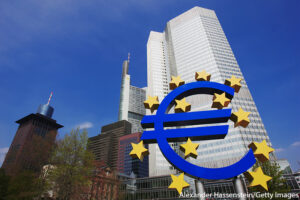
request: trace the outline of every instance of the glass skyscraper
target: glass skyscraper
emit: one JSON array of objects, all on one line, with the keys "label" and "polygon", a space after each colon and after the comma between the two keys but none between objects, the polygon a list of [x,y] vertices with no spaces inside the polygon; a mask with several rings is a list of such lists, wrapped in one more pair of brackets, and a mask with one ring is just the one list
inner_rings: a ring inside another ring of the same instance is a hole
[{"label": "glass skyscraper", "polygon": [[[213,10],[198,7],[194,7],[186,12],[170,20],[167,24],[164,32],[157,32],[151,31],[149,37],[147,45],[147,95],[158,96],[160,101],[170,92],[168,84],[173,76],[179,75],[186,83],[195,81],[195,72],[200,72],[204,70],[211,75],[211,81],[222,83],[233,75],[241,79],[242,88],[235,96],[229,106],[234,113],[241,107],[246,111],[251,113],[249,117],[251,122],[247,128],[239,127],[234,128],[233,122],[229,122],[230,128],[227,136],[221,140],[199,141],[198,155],[197,159],[190,158],[189,162],[205,167],[214,168],[227,166],[234,163],[242,158],[248,150],[248,145],[253,141],[260,142],[265,139],[270,147],[271,145],[270,141],[242,73],[216,15]],[[149,161],[149,175],[154,176],[174,173],[171,166],[165,159],[158,148],[157,144],[151,144],[149,147],[150,154]],[[187,101],[193,106],[191,111],[206,110],[210,110],[212,103],[212,95],[195,95],[187,98]],[[179,145],[173,144],[175,151]],[[270,156],[274,159],[274,154]]]},{"label": "glass skyscraper", "polygon": [[142,128],[140,123],[142,118],[146,113],[143,103],[146,99],[146,89],[144,88],[140,88],[130,85],[130,75],[128,74],[129,66],[129,59],[123,62],[122,82],[121,83],[120,101],[119,110],[119,118],[118,116],[119,121],[121,120],[125,120],[129,121],[132,125],[132,129],[131,133],[133,133],[142,132]]},{"label": "glass skyscraper", "polygon": [[[124,174],[128,176],[131,176],[133,172],[135,177],[137,178],[148,177],[148,166],[149,168],[148,161],[149,160],[148,156],[145,156],[142,162],[137,158],[133,158],[129,155],[132,150],[132,146],[131,143],[139,143],[140,141],[141,133],[135,133],[127,135],[126,135],[119,138],[118,163],[118,172]],[[147,148],[147,145],[144,146]]]}]

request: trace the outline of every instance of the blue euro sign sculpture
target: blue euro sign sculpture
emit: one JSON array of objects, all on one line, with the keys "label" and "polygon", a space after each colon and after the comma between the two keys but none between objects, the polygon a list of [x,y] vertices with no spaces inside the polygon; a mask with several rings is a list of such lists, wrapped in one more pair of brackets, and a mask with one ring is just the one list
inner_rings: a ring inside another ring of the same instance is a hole
[{"label": "blue euro sign sculpture", "polygon": [[202,111],[168,114],[169,111],[175,103],[175,99],[181,99],[188,96],[198,94],[203,94],[226,93],[226,97],[232,99],[234,95],[234,89],[226,85],[214,82],[200,81],[186,84],[179,87],[174,90],[167,95],[160,104],[155,115],[144,116],[141,122],[143,128],[154,128],[154,130],[148,131],[144,131],[141,138],[145,144],[158,143],[161,151],[167,160],[176,168],[192,176],[200,178],[216,180],[217,179],[225,179],[234,177],[246,171],[254,165],[256,161],[252,149],[240,160],[232,165],[220,168],[208,168],[202,167],[189,163],[177,154],[170,146],[168,142],[176,142],[185,141],[188,137],[192,140],[201,140],[224,139],[228,132],[229,125],[209,126],[188,128],[166,129],[165,131],[164,127],[169,127],[195,125],[217,123],[227,123],[231,115],[231,109]]}]

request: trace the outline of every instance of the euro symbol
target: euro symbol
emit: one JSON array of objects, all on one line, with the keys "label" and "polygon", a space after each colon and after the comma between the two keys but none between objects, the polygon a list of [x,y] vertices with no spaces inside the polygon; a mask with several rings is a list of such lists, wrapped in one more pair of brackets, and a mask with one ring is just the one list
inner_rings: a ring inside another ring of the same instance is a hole
[{"label": "euro symbol", "polygon": [[177,88],[168,94],[159,105],[156,115],[152,115],[144,116],[141,122],[143,128],[154,128],[154,130],[147,130],[143,132],[141,139],[146,144],[157,143],[161,151],[167,160],[176,168],[192,176],[200,178],[216,180],[219,179],[226,179],[234,177],[246,171],[254,165],[256,161],[252,149],[250,149],[242,159],[232,165],[220,168],[207,168],[195,165],[188,162],[178,155],[170,146],[168,142],[176,142],[185,141],[189,137],[193,140],[201,140],[224,139],[228,132],[229,125],[207,126],[188,128],[164,129],[164,127],[171,127],[180,126],[222,123],[227,123],[231,115],[231,109],[213,110],[168,114],[169,111],[175,103],[175,99],[181,99],[190,95],[203,94],[226,93],[226,97],[232,99],[234,95],[234,89],[228,86],[214,82],[200,81],[186,84]]}]

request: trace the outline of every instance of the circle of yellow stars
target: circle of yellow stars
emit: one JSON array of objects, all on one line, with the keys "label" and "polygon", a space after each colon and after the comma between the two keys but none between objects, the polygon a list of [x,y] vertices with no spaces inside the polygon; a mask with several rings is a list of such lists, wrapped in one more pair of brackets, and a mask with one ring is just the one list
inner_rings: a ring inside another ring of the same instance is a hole
[{"label": "circle of yellow stars", "polygon": [[180,145],[180,147],[185,153],[185,158],[188,158],[186,157],[191,156],[195,158],[198,156],[197,149],[199,146],[199,144],[193,143],[189,137],[187,141],[187,142],[183,144]]},{"label": "circle of yellow stars", "polygon": [[137,144],[133,143],[131,143],[132,147],[132,151],[128,154],[133,158],[137,158],[141,160],[142,162],[145,155],[146,157],[149,153],[148,151],[144,146],[143,141],[141,141]]},{"label": "circle of yellow stars", "polygon": [[175,100],[176,104],[174,111],[175,109],[175,113],[186,112],[190,111],[191,109],[191,104],[187,103],[185,98],[181,99],[183,100]]},{"label": "circle of yellow stars", "polygon": [[172,76],[171,81],[169,84],[170,91],[171,90],[173,90],[178,87],[185,84],[185,80],[184,82],[180,77],[181,76]]},{"label": "circle of yellow stars", "polygon": [[250,114],[250,112],[247,112],[242,109],[242,108],[238,108],[240,109],[236,112],[233,112],[230,119],[235,123],[235,127],[240,126],[244,127],[245,128],[247,127],[250,122],[249,118],[248,117]]},{"label": "circle of yellow stars", "polygon": [[249,187],[257,187],[262,190],[263,189],[267,191],[268,191],[267,182],[272,179],[271,177],[264,174],[261,167],[257,167],[253,172],[249,171],[244,173],[247,179],[251,181],[251,184],[250,182]]},{"label": "circle of yellow stars", "polygon": [[[265,175],[261,167],[257,167],[254,171],[248,171],[244,173],[247,178],[251,181],[248,187],[258,187],[267,191],[268,189],[267,182],[272,179],[270,176]],[[262,162],[265,162],[269,160],[269,154],[275,150],[268,146],[265,139],[261,143],[253,142],[248,146],[253,150],[255,158]],[[237,112],[233,112],[230,118],[234,123],[234,127],[242,126],[240,127],[246,128],[250,122],[249,118],[250,112],[247,112],[240,108]],[[231,98],[224,92],[220,94],[216,93],[213,96],[213,101],[212,108],[221,109],[228,106],[231,102]],[[194,143],[188,138],[187,142],[180,145],[180,149],[184,152],[186,158],[190,156],[196,159],[198,155],[197,150],[200,144]],[[132,150],[130,154],[133,158],[137,158],[143,161],[143,158],[149,154],[148,150],[144,146],[143,141],[141,141],[137,144],[131,142]],[[190,185],[184,180],[184,173],[182,173],[177,176],[171,174],[172,183],[170,184],[169,188],[176,189],[179,194],[181,194],[183,189]],[[175,100],[176,105],[174,109],[175,113],[186,112],[191,111],[191,104],[187,103],[186,98],[179,100]],[[144,103],[145,108],[150,110],[152,113],[159,108],[159,101],[157,96],[148,96],[147,100]],[[236,93],[238,93],[241,87],[241,78],[238,78],[233,75],[230,79],[226,79],[224,84],[229,86],[233,88]],[[180,86],[185,84],[185,80],[182,80],[180,76],[172,76],[171,81],[169,85],[170,90],[173,90]],[[204,70],[203,71],[195,73],[195,81],[210,81],[211,75]]]},{"label": "circle of yellow stars", "polygon": [[197,81],[210,81],[211,75],[209,74],[204,70],[200,72],[196,72],[195,75],[196,82]]},{"label": "circle of yellow stars", "polygon": [[225,92],[221,94],[219,94],[215,93],[213,99],[212,109],[213,108],[222,109],[223,107],[227,107],[229,105],[230,101],[230,99],[226,97]]},{"label": "circle of yellow stars", "polygon": [[242,79],[240,78],[238,78],[233,75],[232,76],[230,79],[226,79],[224,84],[229,86],[233,88],[234,88],[235,92],[238,93],[241,87],[241,83],[240,83]]},{"label": "circle of yellow stars", "polygon": [[[262,169],[259,165],[254,171],[248,171],[244,173],[244,174],[250,182],[249,187],[256,187],[262,190],[268,191],[267,182],[273,178],[264,174]],[[263,141],[259,143],[255,142],[252,142],[248,147],[252,149],[254,153],[254,156],[261,162],[265,162],[269,160],[269,154],[274,151],[274,149],[268,146],[266,140],[263,140]]]},{"label": "circle of yellow stars", "polygon": [[185,188],[189,186],[190,186],[184,179],[184,173],[182,173],[177,176],[176,176],[172,174],[171,175],[172,182],[169,186],[168,188],[175,189],[176,189],[179,194],[181,194],[184,187]]},{"label": "circle of yellow stars", "polygon": [[265,162],[269,160],[269,153],[273,152],[274,150],[274,149],[268,146],[266,140],[264,140],[260,143],[254,142],[249,145],[248,147],[252,149],[256,158],[260,161],[263,162]]},{"label": "circle of yellow stars", "polygon": [[147,100],[145,101],[144,102],[144,106],[146,109],[150,109],[150,110],[153,114],[153,111],[158,109],[159,103],[158,97],[156,96],[148,96]]}]

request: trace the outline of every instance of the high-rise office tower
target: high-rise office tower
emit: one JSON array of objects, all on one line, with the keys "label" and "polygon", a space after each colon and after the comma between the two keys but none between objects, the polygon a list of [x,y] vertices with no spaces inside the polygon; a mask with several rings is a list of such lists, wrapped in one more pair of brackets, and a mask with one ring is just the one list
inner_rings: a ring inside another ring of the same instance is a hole
[{"label": "high-rise office tower", "polygon": [[[233,123],[229,121],[230,127],[229,132],[225,139],[219,140],[201,141],[198,150],[198,159],[191,158],[189,162],[202,166],[212,168],[223,167],[232,164],[241,159],[248,150],[248,145],[253,141],[261,141],[265,139],[270,146],[270,141],[242,73],[220,24],[214,11],[207,9],[198,7],[194,7],[186,12],[170,20],[167,24],[164,32],[157,32],[151,31],[149,37],[147,45],[147,95],[158,96],[160,101],[168,94],[171,76],[175,76],[179,75],[186,83],[195,81],[195,72],[200,72],[203,70],[211,74],[211,81],[222,83],[233,75],[244,80],[241,81],[242,87],[230,104],[233,112],[237,111],[240,107],[251,113],[249,117],[251,122],[247,128],[238,127],[234,128]],[[150,153],[149,162],[149,172],[150,176],[160,175],[172,173],[170,166],[161,153],[156,144],[151,144],[149,148]],[[211,109],[212,101],[212,96],[208,95],[197,95],[186,98],[192,106],[192,111],[201,110],[207,110]]]},{"label": "high-rise office tower", "polygon": [[[141,133],[135,133],[127,135],[126,135],[119,138],[119,142],[118,161],[118,172],[122,173],[128,176],[130,176],[133,172],[137,178],[148,177],[148,167],[149,169],[148,160],[149,160],[148,156],[145,156],[142,162],[137,158],[133,158],[129,155],[132,150],[132,146],[131,143],[139,143],[140,141]],[[145,147],[147,148],[147,144]]]},{"label": "high-rise office tower", "polygon": [[39,171],[43,165],[47,164],[49,154],[53,144],[54,144],[58,129],[64,127],[56,122],[56,120],[52,119],[52,115],[54,110],[49,104],[40,105],[36,114],[31,114],[15,122],[19,124],[18,129],[4,161],[2,166],[5,170],[8,175],[14,175],[23,170],[28,170]]},{"label": "high-rise office tower", "polygon": [[121,86],[120,98],[119,113],[119,120],[125,120],[129,121],[132,125],[132,129],[131,133],[142,132],[142,128],[140,123],[142,119],[146,112],[143,103],[146,99],[146,89],[144,88],[139,88],[131,85],[130,82],[130,75],[128,74],[129,66],[129,55],[127,61],[126,59],[123,63],[122,79]]},{"label": "high-rise office tower", "polygon": [[101,130],[101,134],[97,135],[98,136],[90,137],[88,140],[88,149],[94,154],[95,158],[97,161],[101,161],[108,165],[111,169],[116,170],[117,170],[118,152],[119,148],[118,143],[119,145],[119,138],[125,135],[131,134],[131,125],[128,121],[124,120],[103,126]]}]

